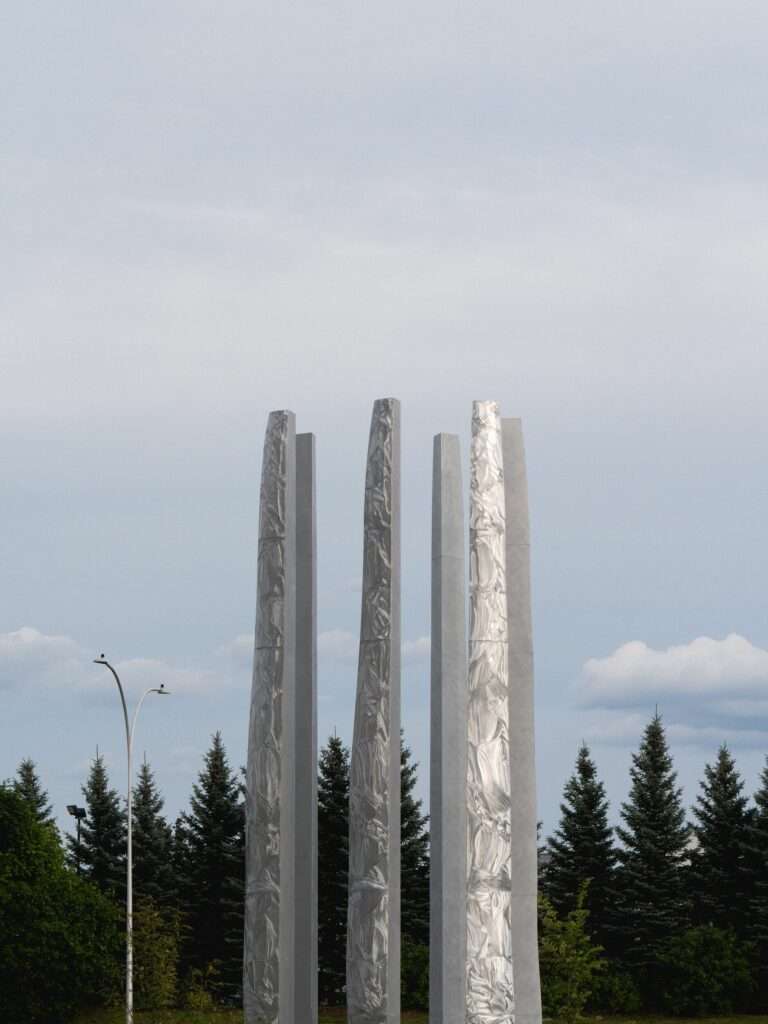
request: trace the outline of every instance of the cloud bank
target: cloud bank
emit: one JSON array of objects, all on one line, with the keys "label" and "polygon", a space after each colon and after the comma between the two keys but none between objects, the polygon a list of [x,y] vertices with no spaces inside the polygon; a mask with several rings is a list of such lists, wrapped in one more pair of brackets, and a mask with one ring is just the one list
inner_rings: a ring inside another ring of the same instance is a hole
[{"label": "cloud bank", "polygon": [[728,738],[741,745],[765,745],[768,740],[768,651],[732,632],[723,639],[701,636],[687,643],[656,650],[642,641],[632,641],[622,645],[606,657],[586,660],[576,687],[580,706],[599,712],[593,719],[595,736],[615,742],[625,742],[639,735],[650,713],[658,706],[669,725],[670,737],[685,742],[721,741]]}]

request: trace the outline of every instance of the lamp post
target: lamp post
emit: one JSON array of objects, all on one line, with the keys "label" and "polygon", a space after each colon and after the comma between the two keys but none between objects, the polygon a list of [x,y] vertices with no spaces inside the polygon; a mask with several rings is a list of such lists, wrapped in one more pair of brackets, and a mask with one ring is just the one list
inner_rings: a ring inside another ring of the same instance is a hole
[{"label": "lamp post", "polygon": [[143,702],[148,694],[153,693],[164,695],[169,693],[162,683],[159,688],[149,688],[144,691],[137,704],[129,724],[128,710],[122,685],[115,668],[107,661],[103,653],[93,663],[106,666],[112,674],[118,687],[123,710],[126,735],[128,776],[127,793],[127,882],[126,905],[126,1024],[133,1024],[133,896],[132,827],[132,743],[137,717]]},{"label": "lamp post", "polygon": [[86,816],[86,809],[73,804],[66,807],[67,812],[76,819],[77,837],[76,872],[79,877],[81,871],[80,855],[81,829],[81,822]]}]

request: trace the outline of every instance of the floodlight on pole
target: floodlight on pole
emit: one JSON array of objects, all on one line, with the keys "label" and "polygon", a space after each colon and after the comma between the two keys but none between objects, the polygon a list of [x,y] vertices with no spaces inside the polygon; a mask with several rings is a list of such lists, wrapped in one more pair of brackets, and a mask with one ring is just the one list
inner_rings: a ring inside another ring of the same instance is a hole
[{"label": "floodlight on pole", "polygon": [[98,658],[94,659],[94,663],[105,666],[112,673],[118,688],[122,705],[126,735],[128,779],[127,784],[127,879],[126,902],[126,1024],[133,1024],[133,870],[132,847],[132,752],[133,738],[138,714],[146,696],[151,693],[166,695],[170,693],[162,683],[159,688],[153,687],[146,689],[138,701],[130,722],[123,688],[118,674],[102,653]]},{"label": "floodlight on pole", "polygon": [[81,822],[86,816],[86,809],[73,804],[66,806],[67,812],[76,819],[76,823],[77,835],[76,840],[77,844],[76,851],[76,872],[79,876],[81,872],[80,857]]}]

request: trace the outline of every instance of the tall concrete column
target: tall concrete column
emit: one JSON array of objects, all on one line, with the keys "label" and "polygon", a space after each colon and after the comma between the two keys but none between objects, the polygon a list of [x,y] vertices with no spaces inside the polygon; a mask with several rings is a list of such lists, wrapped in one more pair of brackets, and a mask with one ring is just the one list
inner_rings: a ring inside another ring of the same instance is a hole
[{"label": "tall concrete column", "polygon": [[347,1003],[349,1024],[400,1024],[400,459],[400,406],[396,399],[380,399],[374,403],[368,449],[364,513],[364,547],[360,649],[350,774],[350,819],[347,966]]},{"label": "tall concrete column", "polygon": [[506,574],[509,656],[509,721],[511,777],[513,781],[511,796],[512,880],[512,945],[514,957],[516,1024],[541,1024],[542,1016],[537,929],[537,818],[534,731],[534,690],[530,579],[530,550],[527,482],[522,428],[520,419],[505,419],[502,424],[506,517]]},{"label": "tall concrete column", "polygon": [[514,990],[511,932],[511,851],[509,713],[504,484],[501,423],[495,402],[474,402],[473,407],[470,470],[470,612],[467,806],[467,969],[466,1024],[514,1024]]},{"label": "tall concrete column", "polygon": [[318,896],[317,881],[318,859],[317,822],[317,629],[315,439],[312,433],[303,433],[296,436],[296,659],[295,746],[295,941],[295,1024],[316,1024],[318,1017]]},{"label": "tall concrete column", "polygon": [[467,781],[467,669],[465,536],[460,444],[456,435],[440,434],[434,437],[432,509],[431,721],[430,774],[430,1024],[465,1024],[465,1008],[467,817],[465,801],[461,797]]},{"label": "tall concrete column", "polygon": [[296,473],[295,417],[290,411],[271,412],[265,437],[260,500],[256,631],[247,764],[246,839],[246,871],[243,998],[246,1024],[295,1024],[294,1012],[295,866],[295,778],[293,768],[295,751]]}]

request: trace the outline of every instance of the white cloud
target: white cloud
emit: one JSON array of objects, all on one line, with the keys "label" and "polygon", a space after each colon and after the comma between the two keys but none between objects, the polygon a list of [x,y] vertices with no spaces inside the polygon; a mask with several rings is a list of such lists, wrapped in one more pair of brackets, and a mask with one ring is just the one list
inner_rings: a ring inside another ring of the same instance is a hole
[{"label": "white cloud", "polygon": [[590,659],[584,664],[577,688],[579,703],[593,710],[589,733],[592,738],[619,743],[637,740],[656,705],[666,721],[670,739],[682,743],[704,743],[728,741],[741,746],[764,746],[768,732],[768,652],[734,632],[721,640],[702,636],[689,642],[658,650],[639,640],[623,644],[607,657]]},{"label": "white cloud", "polygon": [[657,697],[686,696],[768,696],[768,651],[754,645],[743,636],[733,633],[722,640],[701,636],[688,643],[657,650],[640,641],[633,641],[620,646],[609,657],[588,659],[583,668],[582,695],[585,702],[593,706],[628,706],[647,703]]},{"label": "white cloud", "polygon": [[[14,631],[0,634],[0,689],[23,687],[89,695],[111,693],[112,682],[105,668],[93,664],[94,652],[90,652],[69,636],[45,634],[35,628],[26,626]],[[183,666],[164,659],[130,658],[112,662],[128,697],[135,700],[145,689],[164,685],[168,690],[179,695],[205,693],[233,683],[232,674],[207,665]],[[239,636],[228,648],[238,649]]]},{"label": "white cloud", "polygon": [[359,647],[359,640],[352,632],[340,629],[333,629],[322,632],[318,635],[318,653],[319,657],[331,660],[346,661],[357,660]]},{"label": "white cloud", "polygon": [[422,636],[410,641],[404,642],[402,646],[402,655],[403,661],[407,663],[420,662],[429,658],[431,647],[431,641],[429,636]]}]

